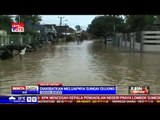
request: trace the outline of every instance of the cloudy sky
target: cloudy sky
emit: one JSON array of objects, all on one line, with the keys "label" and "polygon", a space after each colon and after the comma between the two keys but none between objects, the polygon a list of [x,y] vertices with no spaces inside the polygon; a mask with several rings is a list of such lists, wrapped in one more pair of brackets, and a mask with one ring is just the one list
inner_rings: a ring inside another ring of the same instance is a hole
[{"label": "cloudy sky", "polygon": [[66,25],[65,24],[70,26],[71,27],[75,29],[76,24],[77,25],[80,25],[84,31],[85,30],[86,30],[88,26],[88,24],[90,24],[95,17],[99,15],[42,15],[41,14],[42,18],[41,24],[53,24],[60,25],[60,18],[57,17],[64,17],[62,20],[62,25]]}]

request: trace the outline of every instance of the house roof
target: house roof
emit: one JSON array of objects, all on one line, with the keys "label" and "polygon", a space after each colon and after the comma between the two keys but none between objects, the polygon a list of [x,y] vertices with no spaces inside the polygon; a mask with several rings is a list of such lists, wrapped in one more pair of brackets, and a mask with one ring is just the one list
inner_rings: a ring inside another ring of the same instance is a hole
[{"label": "house roof", "polygon": [[73,28],[69,27],[68,32],[72,33],[76,32],[75,31]]},{"label": "house roof", "polygon": [[40,25],[43,26],[45,28],[45,32],[48,33],[57,33],[57,32],[55,28],[56,25],[54,24],[43,24],[45,25]]},{"label": "house roof", "polygon": [[70,33],[74,33],[76,31],[74,29],[68,26],[55,26],[55,30],[56,29],[58,33],[66,33],[64,32]]},{"label": "house roof", "polygon": [[42,26],[46,27],[47,28],[52,29],[52,26],[56,27],[55,26],[57,25],[53,24],[43,24]]}]

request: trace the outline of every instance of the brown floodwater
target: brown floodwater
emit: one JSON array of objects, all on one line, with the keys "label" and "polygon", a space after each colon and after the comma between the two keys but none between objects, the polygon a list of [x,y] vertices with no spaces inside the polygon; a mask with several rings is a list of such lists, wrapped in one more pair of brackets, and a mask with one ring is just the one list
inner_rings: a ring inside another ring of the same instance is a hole
[{"label": "brown floodwater", "polygon": [[16,86],[35,85],[40,82],[61,82],[65,86],[103,86],[116,85],[118,94],[128,94],[128,86],[134,85],[138,86],[150,86],[151,92],[153,94],[160,94],[160,53],[140,53],[120,52],[110,46],[106,46],[100,41],[85,41],[81,44],[77,44],[76,42],[60,43],[50,48],[46,44],[36,52],[27,53],[23,56],[23,60],[21,62],[18,56],[4,61],[0,60],[0,95],[10,94],[11,86]]}]

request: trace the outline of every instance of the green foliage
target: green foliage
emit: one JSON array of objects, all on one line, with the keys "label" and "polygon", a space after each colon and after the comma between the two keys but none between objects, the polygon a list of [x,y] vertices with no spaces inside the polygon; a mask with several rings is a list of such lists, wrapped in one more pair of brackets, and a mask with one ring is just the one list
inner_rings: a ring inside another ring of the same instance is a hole
[{"label": "green foliage", "polygon": [[11,31],[12,17],[8,15],[0,15],[0,30],[4,30],[8,32],[6,33],[9,34],[11,33]]},{"label": "green foliage", "polygon": [[[149,15],[105,15],[103,16],[99,16],[94,18],[90,25],[88,26],[87,30],[88,32],[93,34],[97,36],[97,37],[104,36],[106,34],[113,34],[115,32],[132,32],[145,30],[145,27],[150,26],[152,26],[156,18],[157,18],[157,22],[158,20],[160,24],[160,21],[159,16]],[[115,26],[115,30],[114,28]]]},{"label": "green foliage", "polygon": [[160,25],[160,16],[155,16],[155,20],[153,24],[156,25]]},{"label": "green foliage", "polygon": [[121,30],[122,32],[125,26],[124,19],[120,16],[108,15],[104,15],[106,16],[99,16],[94,18],[94,19],[88,27],[87,30],[88,32],[93,34],[99,37],[102,36],[104,36],[106,34],[112,34],[116,31],[120,32]]},{"label": "green foliage", "polygon": [[29,21],[34,25],[35,24],[39,24],[41,20],[41,17],[38,15],[20,15],[20,21],[19,20],[19,15],[17,16],[16,17],[16,21],[18,22],[25,22]]},{"label": "green foliage", "polygon": [[81,31],[82,29],[80,25],[76,25],[75,27],[77,31]]},{"label": "green foliage", "polygon": [[22,34],[26,34],[35,35],[36,34],[36,30],[33,26],[37,24],[40,24],[41,18],[41,16],[37,15],[19,15],[21,16],[16,16],[16,19],[14,19],[18,22],[24,22],[25,25],[24,26],[25,32]]},{"label": "green foliage", "polygon": [[130,29],[132,31],[139,31],[143,30],[146,26],[151,25],[153,25],[153,23],[155,20],[155,16],[153,15],[130,15],[126,17],[126,22],[127,26],[130,26],[129,30]]}]

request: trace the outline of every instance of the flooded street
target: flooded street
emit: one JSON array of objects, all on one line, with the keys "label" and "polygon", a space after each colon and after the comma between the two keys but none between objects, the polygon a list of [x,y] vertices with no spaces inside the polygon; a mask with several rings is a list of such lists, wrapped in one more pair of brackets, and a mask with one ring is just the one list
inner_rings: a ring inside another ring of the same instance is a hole
[{"label": "flooded street", "polygon": [[75,42],[64,43],[58,44],[51,48],[48,48],[48,46],[44,46],[35,52],[27,53],[23,58],[21,63],[18,56],[12,59],[4,60],[5,61],[0,60],[0,94],[10,94],[11,86],[16,86],[35,85],[40,82],[61,82],[65,86],[101,86],[116,85],[118,94],[128,94],[128,85],[133,85],[150,86],[151,92],[153,94],[160,94],[160,54],[156,53],[137,53],[121,52],[117,51],[110,46],[106,46],[100,41],[85,41],[81,44],[78,44]]}]

